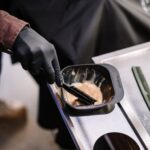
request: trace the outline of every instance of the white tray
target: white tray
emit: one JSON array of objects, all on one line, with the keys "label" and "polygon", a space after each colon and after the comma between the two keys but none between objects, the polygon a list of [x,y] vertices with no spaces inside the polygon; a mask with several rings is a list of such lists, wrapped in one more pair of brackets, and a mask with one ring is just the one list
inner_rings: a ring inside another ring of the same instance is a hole
[{"label": "white tray", "polygon": [[131,123],[139,136],[148,149],[150,149],[150,111],[147,106],[142,96],[135,79],[131,69],[133,65],[134,66],[140,66],[142,70],[149,85],[150,85],[150,42],[128,48],[114,52],[99,56],[93,58],[94,63],[107,63],[112,65],[116,67],[120,74],[125,94],[125,100],[121,101],[120,106],[121,110],[125,112]]}]

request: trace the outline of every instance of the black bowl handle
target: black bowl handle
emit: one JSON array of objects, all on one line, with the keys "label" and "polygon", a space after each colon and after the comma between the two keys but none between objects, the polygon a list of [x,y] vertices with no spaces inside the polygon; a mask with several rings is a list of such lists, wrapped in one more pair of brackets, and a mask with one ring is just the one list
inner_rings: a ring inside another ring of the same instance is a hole
[{"label": "black bowl handle", "polygon": [[109,64],[99,64],[104,67],[109,71],[113,86],[114,86],[114,93],[115,91],[114,101],[117,103],[118,102],[123,98],[124,94],[123,86],[122,85],[120,76],[118,70],[113,66]]}]

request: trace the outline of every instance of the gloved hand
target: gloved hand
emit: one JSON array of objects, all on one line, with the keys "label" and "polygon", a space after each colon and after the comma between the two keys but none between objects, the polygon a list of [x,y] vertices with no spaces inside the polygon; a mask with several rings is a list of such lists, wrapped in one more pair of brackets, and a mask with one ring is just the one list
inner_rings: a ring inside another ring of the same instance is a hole
[{"label": "gloved hand", "polygon": [[13,46],[13,52],[16,59],[16,60],[21,62],[23,68],[30,71],[31,73],[35,75],[41,73],[39,72],[44,71],[45,74],[49,83],[53,83],[56,79],[56,83],[59,85],[61,84],[61,80],[62,80],[60,72],[60,68],[56,52],[54,46],[50,43],[44,38],[32,29],[28,27],[25,27],[19,34]]}]

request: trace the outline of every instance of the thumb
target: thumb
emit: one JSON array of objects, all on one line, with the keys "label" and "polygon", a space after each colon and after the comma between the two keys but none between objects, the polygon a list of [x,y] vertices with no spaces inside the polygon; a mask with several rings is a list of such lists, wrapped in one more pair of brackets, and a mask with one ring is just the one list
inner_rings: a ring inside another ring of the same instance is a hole
[{"label": "thumb", "polygon": [[56,83],[58,86],[62,86],[63,80],[63,79],[60,68],[59,62],[57,56],[56,56],[52,62],[55,72],[55,79]]}]

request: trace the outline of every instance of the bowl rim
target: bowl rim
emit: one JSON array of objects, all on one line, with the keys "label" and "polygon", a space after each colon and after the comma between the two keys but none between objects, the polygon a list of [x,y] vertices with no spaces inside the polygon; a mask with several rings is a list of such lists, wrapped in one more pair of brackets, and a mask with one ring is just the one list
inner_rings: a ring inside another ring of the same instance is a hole
[{"label": "bowl rim", "polygon": [[[62,74],[63,74],[64,71],[69,68],[74,67],[87,67],[85,66],[89,67],[88,66],[92,67],[90,66],[102,67],[108,71],[110,78],[112,86],[113,86],[114,94],[112,98],[112,99],[107,102],[99,104],[93,105],[76,106],[71,105],[65,98],[64,93],[60,94],[63,95],[63,98],[62,98],[65,103],[68,106],[72,109],[77,110],[90,110],[88,111],[94,110],[101,109],[107,106],[114,105],[123,98],[124,93],[123,91],[123,87],[121,87],[122,89],[122,94],[119,95],[121,95],[118,101],[115,99],[117,99],[117,95],[116,91],[117,92],[114,88],[115,85],[113,81],[114,77],[113,79],[114,73],[111,71],[115,71],[118,77],[119,74],[116,68],[113,68],[115,67],[109,64],[81,64],[79,65],[73,65],[67,66],[61,70]],[[123,85],[120,82],[121,86]],[[63,89],[62,91],[64,91]]]}]

